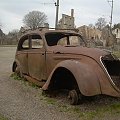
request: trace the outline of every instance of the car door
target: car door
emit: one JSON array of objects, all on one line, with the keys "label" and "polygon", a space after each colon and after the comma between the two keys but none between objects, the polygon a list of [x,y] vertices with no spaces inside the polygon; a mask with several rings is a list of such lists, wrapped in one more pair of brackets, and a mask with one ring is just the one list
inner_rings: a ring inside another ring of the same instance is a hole
[{"label": "car door", "polygon": [[46,71],[45,56],[45,51],[44,42],[40,35],[36,34],[31,34],[30,37],[30,44],[31,42],[30,47],[30,51],[28,53],[28,68],[29,74],[31,77],[41,81],[41,80],[45,80],[46,78]]},{"label": "car door", "polygon": [[26,35],[22,37],[19,41],[17,50],[16,59],[18,63],[20,66],[20,70],[21,70],[23,74],[28,74],[28,53],[30,49],[29,48],[29,37],[30,36]]}]

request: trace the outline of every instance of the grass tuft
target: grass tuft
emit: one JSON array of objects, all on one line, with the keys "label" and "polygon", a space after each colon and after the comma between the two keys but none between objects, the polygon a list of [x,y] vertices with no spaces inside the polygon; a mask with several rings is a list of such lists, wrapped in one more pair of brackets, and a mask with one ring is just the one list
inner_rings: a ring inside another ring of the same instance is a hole
[{"label": "grass tuft", "polygon": [[28,85],[36,89],[40,88],[34,83],[30,82],[29,82],[24,78],[22,78],[15,73],[11,74],[10,78],[11,77],[15,80],[21,81],[25,86]]},{"label": "grass tuft", "polygon": [[8,119],[4,117],[4,116],[0,114],[0,120],[8,120]]}]

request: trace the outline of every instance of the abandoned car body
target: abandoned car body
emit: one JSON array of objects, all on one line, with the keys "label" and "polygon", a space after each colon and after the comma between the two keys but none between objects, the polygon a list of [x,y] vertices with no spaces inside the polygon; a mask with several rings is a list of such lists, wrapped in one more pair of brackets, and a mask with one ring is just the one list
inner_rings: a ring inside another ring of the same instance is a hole
[{"label": "abandoned car body", "polygon": [[35,83],[40,86],[41,86],[44,91],[54,91],[62,89],[67,89],[69,92],[69,97],[71,100],[71,104],[77,104],[79,99],[82,99],[82,96],[93,96],[101,94],[104,94],[117,97],[120,97],[120,60],[113,55],[109,52],[107,51],[94,48],[90,48],[86,47],[86,44],[81,35],[77,33],[71,31],[57,30],[37,30],[29,32],[30,31],[22,36],[19,41],[15,57],[15,60],[13,64],[13,72],[19,73],[20,75],[25,77],[26,79]]}]

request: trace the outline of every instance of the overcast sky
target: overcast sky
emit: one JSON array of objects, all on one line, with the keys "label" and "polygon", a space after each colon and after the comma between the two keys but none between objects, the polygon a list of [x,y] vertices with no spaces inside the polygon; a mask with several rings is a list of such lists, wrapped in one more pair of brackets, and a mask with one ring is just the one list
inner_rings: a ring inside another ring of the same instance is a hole
[{"label": "overcast sky", "polygon": [[[54,3],[57,0],[0,0],[0,20],[2,24],[2,28],[3,32],[8,33],[8,32],[13,30],[14,29],[19,29],[22,25],[23,27],[23,21],[22,21],[25,14],[26,14],[33,10],[37,10],[45,13],[48,17],[48,22],[50,25],[50,27],[54,27],[55,23],[55,11],[56,9]],[[70,15],[70,10],[72,9],[76,10],[74,11],[75,21],[75,25],[78,27],[85,24],[87,25],[91,23],[94,24],[100,16],[106,18],[106,21],[109,22],[110,20],[110,12],[111,8],[107,1],[108,0],[60,0],[59,19],[61,18],[62,13]],[[113,23],[120,23],[120,0],[114,0],[114,8],[113,19]],[[43,3],[52,3],[50,4],[41,4]]]}]

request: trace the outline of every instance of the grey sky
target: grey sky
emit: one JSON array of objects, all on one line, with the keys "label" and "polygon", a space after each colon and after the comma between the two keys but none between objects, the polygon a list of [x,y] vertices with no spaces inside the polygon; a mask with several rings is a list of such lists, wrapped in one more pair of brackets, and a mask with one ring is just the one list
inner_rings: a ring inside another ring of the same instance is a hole
[{"label": "grey sky", "polygon": [[[24,15],[33,10],[37,10],[45,13],[48,17],[48,21],[50,25],[50,27],[54,27],[55,17],[55,8],[54,1],[57,1],[55,0],[0,0],[0,21],[2,22],[3,26],[2,28],[5,33],[9,33],[7,32],[10,31],[14,29],[19,29],[23,24],[22,20],[24,16]],[[70,10],[73,8],[75,11],[75,23],[77,27],[82,25],[85,24],[87,25],[91,23],[95,23],[99,17],[105,17],[108,23],[110,20],[110,12],[111,8],[107,1],[108,0],[60,0],[59,19],[61,18],[62,13],[69,14],[70,16]],[[113,23],[120,23],[120,0],[114,0],[114,10],[113,19]],[[40,4],[42,3],[54,3],[52,4]]]}]

